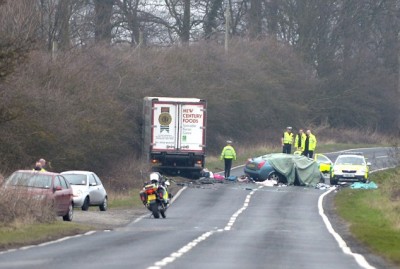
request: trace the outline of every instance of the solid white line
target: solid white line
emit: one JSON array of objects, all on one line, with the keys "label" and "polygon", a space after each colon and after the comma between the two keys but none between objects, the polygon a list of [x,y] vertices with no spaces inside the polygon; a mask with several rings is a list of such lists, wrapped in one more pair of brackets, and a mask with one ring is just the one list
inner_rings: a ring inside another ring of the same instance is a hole
[{"label": "solid white line", "polygon": [[384,155],[386,156],[380,156],[374,158],[388,158],[390,156]]},{"label": "solid white line", "polygon": [[376,267],[371,266],[362,255],[355,253],[353,253],[346,243],[342,238],[333,228],[328,218],[324,213],[323,205],[323,201],[324,197],[337,188],[334,187],[332,188],[331,188],[320,196],[318,200],[318,207],[319,213],[323,220],[328,230],[333,236],[344,253],[353,256],[356,261],[362,268],[369,269],[373,269]]}]

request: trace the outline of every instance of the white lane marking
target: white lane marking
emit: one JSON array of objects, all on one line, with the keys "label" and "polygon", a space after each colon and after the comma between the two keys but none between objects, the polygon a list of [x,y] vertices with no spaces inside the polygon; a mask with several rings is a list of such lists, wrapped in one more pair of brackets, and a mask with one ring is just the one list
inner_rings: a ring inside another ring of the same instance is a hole
[{"label": "white lane marking", "polygon": [[353,253],[346,243],[342,238],[333,228],[328,218],[324,213],[323,205],[322,207],[324,197],[331,192],[336,189],[336,187],[332,187],[334,188],[331,188],[320,196],[318,200],[318,207],[319,213],[323,220],[328,230],[333,236],[337,242],[343,253],[353,256],[356,261],[362,268],[369,269],[375,269],[375,267],[371,266],[366,260],[363,255],[357,253]]},{"label": "white lane marking", "polygon": [[390,156],[384,155],[386,156],[380,156],[374,158],[388,158]]},{"label": "white lane marking", "polygon": [[[224,229],[212,230],[204,233],[177,251],[169,255],[171,256],[166,257],[161,260],[156,262],[151,266],[146,269],[160,269],[165,266],[173,262],[180,257],[191,250],[201,242],[204,241],[212,235],[217,232],[222,232],[231,230],[232,227],[241,213],[246,210],[250,201],[251,197],[257,190],[257,189],[250,192],[246,197],[242,207],[238,210],[232,215]],[[259,186],[258,189],[263,188],[263,186]]]},{"label": "white lane marking", "polygon": [[75,236],[68,236],[55,240],[39,244],[35,245],[24,246],[17,249],[13,249],[0,252],[0,255],[7,253],[12,252],[19,250],[27,250],[36,247],[41,247],[50,245],[58,243],[74,238],[78,238],[78,237],[90,235],[95,233],[97,231],[90,231],[83,234],[73,235]]}]

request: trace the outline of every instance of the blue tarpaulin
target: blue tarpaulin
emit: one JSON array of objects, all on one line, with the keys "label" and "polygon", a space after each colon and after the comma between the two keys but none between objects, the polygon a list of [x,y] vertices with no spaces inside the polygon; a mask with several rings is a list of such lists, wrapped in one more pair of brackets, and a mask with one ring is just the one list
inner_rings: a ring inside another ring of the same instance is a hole
[{"label": "blue tarpaulin", "polygon": [[352,189],[376,189],[378,188],[377,184],[376,184],[372,181],[368,183],[357,182],[353,183],[350,187]]}]

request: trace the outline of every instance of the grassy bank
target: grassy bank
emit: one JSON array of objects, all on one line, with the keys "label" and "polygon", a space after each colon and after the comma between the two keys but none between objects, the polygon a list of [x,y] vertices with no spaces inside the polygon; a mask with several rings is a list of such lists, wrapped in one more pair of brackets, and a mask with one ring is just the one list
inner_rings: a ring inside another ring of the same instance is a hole
[{"label": "grassy bank", "polygon": [[[91,230],[95,230],[96,228],[89,225],[78,224],[73,221],[71,222],[65,222],[58,218],[54,221],[39,223],[32,217],[27,217],[29,212],[26,212],[25,216],[17,217],[12,223],[0,224],[0,250],[1,250],[45,242],[71,235],[80,234]],[[109,210],[114,210],[128,208],[136,208],[143,207],[138,194],[140,189],[133,189],[128,191],[119,193],[109,192]],[[80,210],[78,207],[74,210]]]},{"label": "grassy bank", "polygon": [[74,223],[70,222],[57,221],[49,224],[42,223],[38,224],[26,224],[28,223],[19,224],[15,223],[11,226],[4,227],[0,227],[0,250],[19,247],[37,243],[50,241],[66,236],[73,235],[86,232],[94,229],[92,227]]},{"label": "grassy bank", "polygon": [[345,189],[339,192],[334,199],[338,214],[350,224],[350,231],[357,239],[367,245],[370,249],[388,259],[398,265],[400,265],[400,168],[399,168],[373,174],[370,178],[380,187],[376,190],[359,190]]}]

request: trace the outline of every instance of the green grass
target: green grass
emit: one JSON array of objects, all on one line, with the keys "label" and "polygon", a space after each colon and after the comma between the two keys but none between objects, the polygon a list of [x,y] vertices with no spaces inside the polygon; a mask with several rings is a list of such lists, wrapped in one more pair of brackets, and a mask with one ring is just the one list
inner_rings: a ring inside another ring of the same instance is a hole
[{"label": "green grass", "polygon": [[371,179],[378,184],[379,188],[376,190],[359,190],[345,189],[339,192],[334,199],[338,214],[350,224],[350,230],[357,239],[364,243],[375,252],[390,260],[400,266],[400,167],[371,175]]},{"label": "green grass", "polygon": [[110,193],[109,196],[109,208],[122,208],[143,207],[143,205],[140,199],[139,194],[140,189],[131,189],[131,190],[121,193]]},{"label": "green grass", "polygon": [[54,223],[46,224],[19,224],[12,227],[0,227],[0,249],[14,248],[17,247],[34,244],[46,241],[49,241],[66,236],[82,233],[89,231],[93,229],[92,227],[71,222],[55,221]]}]

